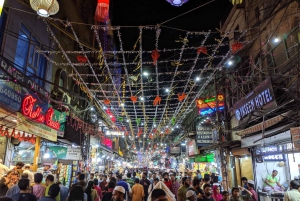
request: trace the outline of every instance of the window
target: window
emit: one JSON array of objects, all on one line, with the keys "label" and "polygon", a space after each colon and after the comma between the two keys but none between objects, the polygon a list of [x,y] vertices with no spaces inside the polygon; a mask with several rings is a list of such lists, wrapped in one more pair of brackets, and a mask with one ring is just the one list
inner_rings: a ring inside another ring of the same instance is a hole
[{"label": "window", "polygon": [[28,76],[32,76],[32,79],[36,81],[39,85],[43,86],[44,82],[40,79],[36,79],[36,77],[45,78],[45,74],[47,66],[47,59],[42,55],[36,52],[39,50],[43,49],[42,46],[38,40],[31,32],[22,22],[21,24],[18,40],[17,42],[16,53],[14,61],[17,66],[16,67],[23,72]]}]

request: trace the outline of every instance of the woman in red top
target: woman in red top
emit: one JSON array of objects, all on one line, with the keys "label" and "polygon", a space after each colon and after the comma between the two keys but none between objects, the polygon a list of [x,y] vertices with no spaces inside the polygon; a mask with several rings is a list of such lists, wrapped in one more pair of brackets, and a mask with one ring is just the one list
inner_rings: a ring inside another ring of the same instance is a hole
[{"label": "woman in red top", "polygon": [[171,190],[172,182],[169,178],[169,174],[166,172],[164,173],[163,174],[164,181],[163,181],[166,186]]}]

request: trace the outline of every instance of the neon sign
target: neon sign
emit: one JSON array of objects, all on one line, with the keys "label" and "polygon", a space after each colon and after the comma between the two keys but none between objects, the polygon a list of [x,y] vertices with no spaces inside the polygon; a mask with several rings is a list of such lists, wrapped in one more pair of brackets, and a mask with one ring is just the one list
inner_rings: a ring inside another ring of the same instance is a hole
[{"label": "neon sign", "polygon": [[[208,115],[216,111],[217,105],[216,97],[212,97],[204,100],[202,99],[196,100],[197,107],[199,108],[199,114],[202,115]],[[224,97],[223,95],[219,95],[217,96],[218,102],[218,108],[219,110],[223,110],[224,108]]]},{"label": "neon sign", "polygon": [[22,114],[27,117],[33,120],[41,123],[45,123],[48,126],[56,130],[59,130],[60,128],[60,123],[52,120],[54,115],[54,111],[53,108],[48,108],[48,109],[45,114],[42,114],[42,108],[40,107],[39,106],[34,109],[34,104],[36,103],[37,99],[35,99],[31,96],[28,96],[23,99],[23,100],[21,108],[22,108]]}]

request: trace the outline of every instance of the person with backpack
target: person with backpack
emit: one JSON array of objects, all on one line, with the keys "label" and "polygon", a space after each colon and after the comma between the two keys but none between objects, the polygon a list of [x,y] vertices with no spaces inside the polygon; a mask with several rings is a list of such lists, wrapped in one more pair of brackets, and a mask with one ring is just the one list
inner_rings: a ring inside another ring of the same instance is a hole
[{"label": "person with backpack", "polygon": [[154,178],[153,183],[149,186],[148,190],[148,194],[149,194],[153,191],[154,187],[159,181],[159,179],[158,178]]}]

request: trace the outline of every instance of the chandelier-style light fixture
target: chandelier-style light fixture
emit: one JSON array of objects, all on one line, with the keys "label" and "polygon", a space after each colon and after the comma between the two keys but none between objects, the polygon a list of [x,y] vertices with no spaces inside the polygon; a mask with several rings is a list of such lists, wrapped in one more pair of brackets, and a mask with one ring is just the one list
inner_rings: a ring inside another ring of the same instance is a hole
[{"label": "chandelier-style light fixture", "polygon": [[30,0],[30,4],[33,10],[34,10],[38,13],[37,14],[43,17],[48,17],[48,16],[56,14],[59,10],[59,5],[57,1],[58,0]]},{"label": "chandelier-style light fixture", "polygon": [[189,1],[187,0],[167,0],[167,3],[168,1],[171,5],[176,6],[178,7],[183,5],[185,3]]}]

